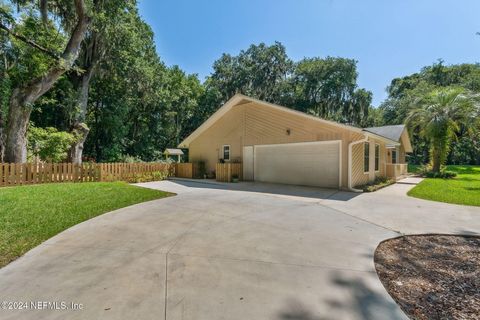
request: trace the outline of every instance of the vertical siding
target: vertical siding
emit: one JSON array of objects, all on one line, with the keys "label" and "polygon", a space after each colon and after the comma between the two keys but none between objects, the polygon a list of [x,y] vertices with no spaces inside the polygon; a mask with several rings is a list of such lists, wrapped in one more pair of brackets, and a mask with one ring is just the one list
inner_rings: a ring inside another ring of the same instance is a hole
[{"label": "vertical siding", "polygon": [[352,185],[353,187],[365,184],[369,181],[369,175],[364,173],[364,143],[360,143],[352,146]]},{"label": "vertical siding", "polygon": [[[359,144],[352,146],[352,186],[354,187],[366,184],[370,181],[372,181],[377,177],[381,176],[385,176],[386,165],[386,153],[387,151],[385,143],[379,140],[372,139],[368,141],[370,145],[369,160],[370,158],[369,167],[369,172],[365,173],[364,170],[364,143]],[[380,144],[379,171],[375,173],[375,144]]]},{"label": "vertical siding", "polygon": [[219,159],[223,157],[223,145],[230,145],[230,157],[231,161],[237,160],[241,161],[242,153],[244,130],[244,107],[241,105],[234,107],[220,119],[193,141],[189,147],[189,160],[193,162],[200,161],[204,161],[206,165],[206,170],[209,172],[215,171],[215,166]]},{"label": "vertical siding", "polygon": [[[205,161],[207,170],[214,171],[218,159],[222,157],[222,147],[225,143],[230,145],[231,159],[241,161],[243,146],[250,145],[287,143],[333,140],[342,140],[341,156],[342,160],[342,186],[346,188],[348,179],[348,144],[352,141],[361,139],[364,135],[326,123],[322,124],[312,119],[308,119],[300,115],[292,114],[284,111],[253,103],[246,103],[234,107],[194,140],[190,143],[189,150],[190,161]],[[365,183],[369,177],[363,177],[363,145],[354,148],[361,148],[361,153],[354,152],[354,162],[355,169],[351,173],[357,176],[354,185]],[[361,168],[361,176],[359,172],[357,166]]]}]

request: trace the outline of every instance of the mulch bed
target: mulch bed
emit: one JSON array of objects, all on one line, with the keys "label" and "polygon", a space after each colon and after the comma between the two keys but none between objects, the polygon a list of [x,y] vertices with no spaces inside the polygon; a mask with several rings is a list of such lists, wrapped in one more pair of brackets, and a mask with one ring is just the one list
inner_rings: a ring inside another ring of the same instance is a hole
[{"label": "mulch bed", "polygon": [[411,319],[480,319],[480,237],[470,236],[436,235],[417,235],[413,236],[404,236],[384,241],[377,247],[374,258],[377,274],[387,291]]}]

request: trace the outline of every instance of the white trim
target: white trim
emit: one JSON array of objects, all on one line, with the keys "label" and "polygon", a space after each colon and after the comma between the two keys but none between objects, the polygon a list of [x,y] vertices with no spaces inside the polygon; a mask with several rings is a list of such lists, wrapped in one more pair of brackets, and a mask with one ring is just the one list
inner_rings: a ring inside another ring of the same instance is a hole
[{"label": "white trim", "polygon": [[321,144],[336,143],[340,143],[341,145],[342,140],[324,140],[320,141],[316,141],[300,142],[285,143],[271,144],[258,144],[254,146],[274,146],[293,145],[307,145],[312,144],[310,145]]},{"label": "white trim", "polygon": [[[400,161],[398,161],[399,152],[397,148],[395,148],[391,151],[392,153],[391,158],[391,162],[392,164],[396,164]],[[394,161],[393,156],[393,151],[395,151],[395,162],[392,161]]]},{"label": "white trim", "polygon": [[342,167],[343,169],[342,163],[343,165],[342,152],[343,147],[342,142],[343,144],[342,140],[338,140],[339,142],[339,189],[343,188],[342,187]]},{"label": "white trim", "polygon": [[396,146],[400,145],[400,143],[382,136],[374,134],[374,133],[364,131],[364,132],[366,136],[374,139],[384,141],[382,142],[388,143],[392,145]]},{"label": "white trim", "polygon": [[[222,146],[222,157],[224,161],[231,161],[231,145],[227,144],[226,144]],[[227,159],[225,159],[225,147],[228,147],[228,152],[229,158]]]},{"label": "white trim", "polygon": [[253,168],[254,174],[254,182],[255,180],[255,167],[256,147],[271,146],[280,146],[303,145],[313,145],[330,144],[334,144],[334,143],[338,144],[339,167],[339,172],[338,177],[339,175],[338,187],[341,188],[342,186],[342,140],[324,140],[320,141],[298,142],[287,143],[269,144],[263,144],[253,145],[253,152],[254,170]]}]

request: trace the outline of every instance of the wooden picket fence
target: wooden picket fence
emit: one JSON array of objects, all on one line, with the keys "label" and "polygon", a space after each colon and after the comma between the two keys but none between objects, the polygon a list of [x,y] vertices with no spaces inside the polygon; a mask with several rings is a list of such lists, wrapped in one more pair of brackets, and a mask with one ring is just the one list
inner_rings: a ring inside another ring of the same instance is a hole
[{"label": "wooden picket fence", "polygon": [[166,176],[171,176],[175,175],[176,169],[176,164],[158,163],[84,163],[80,165],[69,163],[9,163],[11,164],[0,163],[0,187],[5,186],[67,182],[82,182],[105,181],[128,181],[137,175],[148,174],[159,172]]},{"label": "wooden picket fence", "polygon": [[194,164],[192,163],[177,163],[176,166],[176,170],[175,175],[176,177],[185,178],[193,178],[194,176]]},{"label": "wooden picket fence", "polygon": [[243,172],[241,163],[217,163],[216,166],[216,179],[217,181],[226,182],[230,182],[232,181],[232,177],[233,175],[237,175],[240,181],[241,179],[242,181]]}]

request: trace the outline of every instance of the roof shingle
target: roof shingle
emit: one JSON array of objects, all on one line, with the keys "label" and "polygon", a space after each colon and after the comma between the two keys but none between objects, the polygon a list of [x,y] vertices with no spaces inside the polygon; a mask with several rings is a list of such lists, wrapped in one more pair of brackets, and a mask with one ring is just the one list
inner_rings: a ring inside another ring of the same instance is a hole
[{"label": "roof shingle", "polygon": [[400,142],[400,138],[405,128],[405,125],[401,124],[402,125],[392,125],[377,127],[364,128],[363,130],[372,133],[389,139],[398,142]]}]

